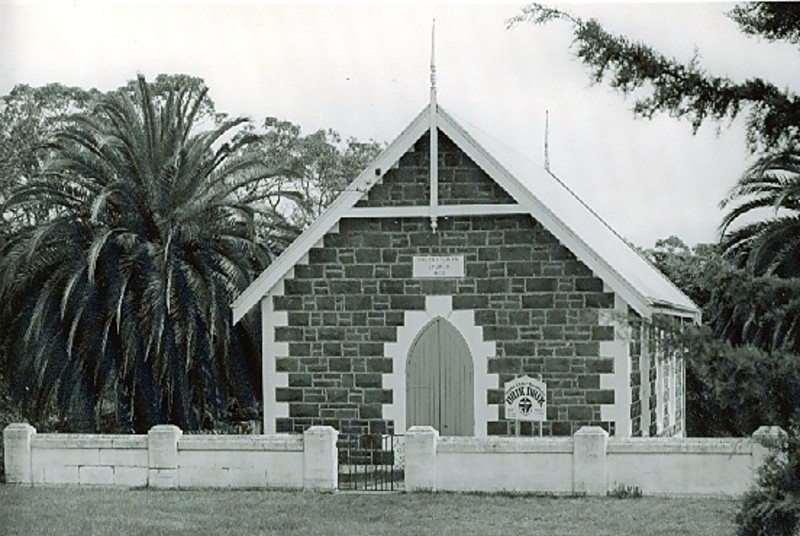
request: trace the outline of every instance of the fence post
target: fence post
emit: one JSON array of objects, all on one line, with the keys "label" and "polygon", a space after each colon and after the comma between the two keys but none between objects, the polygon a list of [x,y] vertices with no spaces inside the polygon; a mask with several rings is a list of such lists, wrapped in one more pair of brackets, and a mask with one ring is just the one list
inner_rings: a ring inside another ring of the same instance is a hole
[{"label": "fence post", "polygon": [[178,460],[177,447],[178,441],[182,434],[182,430],[175,425],[157,425],[148,430],[148,486],[154,488],[178,488]]},{"label": "fence post", "polygon": [[608,434],[604,429],[594,426],[584,426],[577,431],[573,438],[573,492],[578,494],[597,495],[607,495],[607,460],[606,455]]},{"label": "fence post", "polygon": [[337,441],[339,432],[330,426],[311,426],[304,433],[303,472],[303,489],[317,491],[335,491],[338,487],[338,458]]},{"label": "fence post", "polygon": [[12,423],[5,427],[3,434],[4,462],[5,478],[6,484],[25,485],[32,485],[31,446],[31,438],[37,432],[34,427],[26,423]]},{"label": "fence post", "polygon": [[405,433],[405,484],[407,492],[436,491],[436,461],[437,445],[439,433],[431,426],[413,426]]},{"label": "fence post", "polygon": [[752,462],[753,480],[755,482],[758,476],[758,471],[766,461],[772,453],[783,446],[788,438],[787,432],[778,426],[760,426],[753,434]]}]

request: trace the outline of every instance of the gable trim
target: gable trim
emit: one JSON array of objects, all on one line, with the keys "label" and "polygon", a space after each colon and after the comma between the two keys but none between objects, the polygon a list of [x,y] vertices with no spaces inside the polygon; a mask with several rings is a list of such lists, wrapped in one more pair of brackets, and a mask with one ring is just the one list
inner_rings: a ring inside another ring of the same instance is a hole
[{"label": "gable trim", "polygon": [[[464,205],[437,205],[435,213],[437,217],[448,217],[455,216],[528,214],[530,210],[518,204],[466,204]],[[346,214],[348,218],[392,218],[415,217],[427,217],[431,215],[431,206],[390,206],[388,207],[355,207]]]},{"label": "gable trim", "polygon": [[235,324],[261,300],[290,268],[294,266],[308,250],[312,248],[364,195],[390,167],[394,165],[425,132],[429,127],[426,117],[429,110],[424,109],[406,128],[343,192],[278,258],[252,282],[233,303],[233,323]]}]

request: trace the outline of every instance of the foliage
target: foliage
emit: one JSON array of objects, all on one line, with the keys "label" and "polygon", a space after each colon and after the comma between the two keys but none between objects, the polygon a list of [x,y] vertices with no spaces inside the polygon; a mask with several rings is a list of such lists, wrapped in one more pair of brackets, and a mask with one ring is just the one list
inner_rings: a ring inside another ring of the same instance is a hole
[{"label": "foliage", "polygon": [[164,98],[155,98],[149,85],[140,76],[135,94],[114,91],[97,102],[89,113],[73,116],[58,132],[49,148],[53,155],[41,174],[22,185],[9,200],[10,210],[40,209],[47,218],[20,228],[5,245],[0,263],[0,302],[6,352],[5,366],[17,397],[31,414],[41,418],[52,405],[96,429],[99,415],[111,411],[117,428],[144,432],[156,423],[170,422],[191,430],[223,417],[231,397],[243,407],[256,407],[260,378],[256,330],[248,324],[232,327],[228,304],[268,262],[269,252],[255,239],[254,216],[262,210],[258,203],[277,193],[265,187],[256,194],[240,194],[248,185],[277,183],[282,179],[246,150],[253,139],[226,141],[244,121],[240,119],[226,120],[210,130],[198,131],[198,116],[207,92],[195,93],[191,87],[168,92]]},{"label": "foliage", "polygon": [[620,499],[639,499],[643,497],[643,494],[641,490],[638,486],[631,486],[620,484],[606,494],[610,497]]},{"label": "foliage", "polygon": [[718,335],[735,345],[752,344],[767,351],[800,353],[800,279],[796,278],[784,279],[770,276],[754,277],[745,270],[737,270],[722,277],[712,296],[708,309],[713,312],[708,319]]},{"label": "foliage", "polygon": [[376,142],[360,142],[352,137],[345,140],[333,129],[322,130],[303,136],[298,125],[272,117],[267,117],[263,122],[263,132],[253,148],[267,164],[277,168],[293,170],[284,187],[302,194],[299,200],[291,206],[289,217],[291,222],[301,228],[309,226],[380,152],[384,146]]},{"label": "foliage", "polygon": [[[774,275],[784,278],[800,278],[800,143],[791,143],[761,155],[744,173],[721,206],[730,209],[722,221],[721,228],[724,235],[721,243],[723,251],[740,265],[755,275]],[[760,211],[769,211],[771,217],[763,219],[734,228],[734,223]]]},{"label": "foliage", "polygon": [[754,277],[719,254],[715,245],[701,245],[690,248],[676,237],[656,241],[655,247],[643,253],[702,308],[707,326],[684,330],[673,343],[680,345],[687,357],[686,366],[687,428],[689,436],[748,435],[764,423],[788,426],[793,407],[800,404],[800,363],[797,358],[799,310],[794,297],[800,295],[795,281],[771,277]]},{"label": "foliage", "polygon": [[[6,201],[11,190],[25,183],[37,174],[49,153],[43,146],[56,130],[61,127],[68,116],[87,107],[89,103],[100,94],[96,91],[54,84],[38,87],[21,84],[16,86],[0,100],[0,205]],[[1,233],[5,235],[9,234],[15,226],[32,220],[37,215],[28,213],[14,215],[6,213],[3,216]]]},{"label": "foliage", "polygon": [[687,363],[687,388],[693,396],[687,400],[689,425],[693,436],[748,436],[761,426],[767,424],[789,428],[793,414],[800,403],[800,362],[795,354],[787,352],[768,352],[750,345],[735,346],[728,342],[720,339],[706,326],[687,328],[680,336],[680,344],[686,349]]},{"label": "foliage", "polygon": [[757,488],[747,493],[743,499],[741,508],[736,517],[738,528],[737,536],[796,536],[800,530],[800,411],[788,436],[779,445],[775,446],[767,461],[759,470]]},{"label": "foliage", "polygon": [[[40,87],[32,87],[26,84],[18,84],[6,95],[0,98],[0,204],[4,203],[12,190],[26,183],[41,172],[43,165],[52,154],[46,144],[73,114],[90,112],[92,103],[102,97],[103,93],[95,89],[88,90],[77,87],[68,87],[58,83],[53,83]],[[198,118],[219,122],[225,117],[217,113],[213,102],[206,91],[205,83],[199,78],[178,74],[159,74],[150,85],[151,93],[163,101],[170,92],[180,87],[189,88],[195,94],[205,94],[198,113]],[[24,222],[29,223],[42,216],[26,211],[5,215],[0,233],[7,235]],[[127,93],[133,97],[139,87],[135,80],[114,91]]]},{"label": "foliage", "polygon": [[702,309],[704,316],[708,316],[709,312],[706,307],[711,300],[713,292],[719,285],[719,279],[735,269],[718,251],[718,247],[713,244],[699,244],[693,247],[687,246],[678,236],[671,236],[667,238],[656,240],[654,247],[643,251],[644,256],[665,275],[696,304]]},{"label": "foliage", "polygon": [[[226,114],[217,112],[215,103],[211,98],[205,81],[201,78],[185,74],[162,74],[157,75],[155,79],[148,83],[151,95],[161,104],[165,103],[171,93],[178,91],[188,91],[194,95],[202,95],[197,112],[197,122],[209,121],[218,124],[226,119]],[[116,92],[125,93],[135,98],[139,88],[138,80],[130,80],[127,84],[117,89]]]},{"label": "foliage", "polygon": [[792,2],[753,2],[736,5],[730,13],[731,18],[738,23],[742,31],[747,34],[764,38],[771,41],[783,40],[795,44],[800,43],[800,5]]},{"label": "foliage", "polygon": [[686,329],[673,341],[685,350],[686,359],[687,433],[691,436],[747,436],[763,424],[776,424],[787,427],[794,407],[800,403],[800,363],[797,358],[797,342],[796,329],[786,329],[791,325],[796,325],[800,317],[791,297],[800,295],[800,289],[789,288],[795,281],[766,276],[756,278],[720,254],[718,246],[701,244],[691,248],[675,236],[656,241],[655,247],[644,251],[645,256],[701,307],[708,326]]},{"label": "foliage", "polygon": [[[634,114],[650,119],[657,113],[667,113],[673,116],[687,118],[695,131],[707,120],[720,121],[731,120],[746,110],[747,115],[748,140],[752,150],[762,150],[797,138],[800,121],[800,101],[794,93],[757,77],[740,82],[707,73],[701,66],[697,54],[686,62],[664,56],[647,45],[607,32],[596,19],[583,20],[559,9],[533,3],[523,8],[522,12],[508,21],[509,28],[525,20],[540,24],[555,20],[564,20],[572,24],[577,57],[591,69],[592,79],[596,82],[607,80],[612,88],[626,95],[635,95]],[[796,43],[800,26],[800,9],[796,4],[756,2],[737,6],[729,15],[746,34]]]},{"label": "foliage", "polygon": [[739,267],[726,256],[721,253],[722,247],[710,244],[699,244],[691,248],[677,237],[671,237],[657,240],[654,247],[643,251],[644,255],[703,310],[703,319],[712,326],[717,336],[735,345],[752,344],[766,351],[788,351],[800,353],[800,280],[793,278],[783,278],[772,275],[754,276],[750,271]]},{"label": "foliage", "polygon": [[[253,419],[254,378],[259,327],[246,318],[244,327],[231,328],[219,319],[228,316],[226,299],[280,253],[380,151],[382,145],[343,138],[330,129],[303,136],[294,124],[268,117],[261,129],[218,112],[203,80],[186,74],[160,75],[146,86],[151,106],[142,108],[142,83],[138,79],[108,93],[53,84],[38,88],[20,84],[0,101],[0,204],[5,212],[0,233],[0,290],[3,294],[2,322],[10,322],[0,338],[0,354],[9,374],[14,374],[14,398],[25,401],[25,413],[39,428],[73,429],[81,421],[87,429],[143,429],[143,422],[172,404],[176,394],[156,392],[170,374],[167,358],[152,378],[139,379],[134,369],[160,348],[156,341],[186,337],[186,345],[208,346],[198,355],[186,355],[184,366],[204,371],[209,362],[217,363],[211,371],[190,379],[191,389],[199,390],[196,384],[244,374],[249,378],[210,396],[216,401],[201,400],[204,424]],[[223,175],[229,175],[198,196],[196,209],[185,209],[192,204],[190,187],[179,203],[166,202],[183,179],[188,185],[192,165],[199,165],[196,193]],[[171,332],[168,326],[185,308],[200,316],[195,325]],[[227,186],[226,208],[215,205],[203,213],[199,207]],[[169,117],[167,109],[186,112],[184,133]],[[201,294],[194,306],[166,295]],[[139,138],[122,132],[130,126],[152,130]],[[230,354],[251,356],[225,368]],[[155,395],[153,405],[142,404],[147,386]],[[193,224],[163,232],[184,218]],[[199,265],[213,255],[217,265],[206,269]],[[266,175],[247,179],[257,167]],[[150,145],[161,134],[164,147]],[[160,199],[161,205],[147,208],[148,203]],[[128,103],[114,111],[112,103]],[[134,315],[127,328],[123,318]],[[151,152],[137,156],[144,146]],[[138,195],[140,203],[126,203]]]}]

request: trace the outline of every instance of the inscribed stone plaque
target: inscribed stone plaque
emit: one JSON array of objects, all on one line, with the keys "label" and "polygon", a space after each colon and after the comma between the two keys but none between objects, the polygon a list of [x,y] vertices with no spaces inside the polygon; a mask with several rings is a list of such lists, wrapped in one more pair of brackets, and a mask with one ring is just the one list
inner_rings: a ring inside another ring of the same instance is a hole
[{"label": "inscribed stone plaque", "polygon": [[413,256],[413,278],[440,278],[463,277],[465,273],[464,266],[464,255],[457,255],[453,256]]}]

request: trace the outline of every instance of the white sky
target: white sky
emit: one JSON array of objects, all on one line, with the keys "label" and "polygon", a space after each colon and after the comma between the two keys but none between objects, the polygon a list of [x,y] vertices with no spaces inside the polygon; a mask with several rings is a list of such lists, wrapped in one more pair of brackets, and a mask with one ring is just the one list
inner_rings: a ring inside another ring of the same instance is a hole
[{"label": "white sky", "polygon": [[[632,103],[603,85],[590,85],[587,69],[570,52],[571,27],[559,21],[541,27],[528,23],[506,31],[504,22],[525,4],[423,4],[280,5],[256,2],[162,3],[38,2],[16,3],[0,0],[0,95],[6,95],[16,83],[42,85],[51,82],[109,91],[141,73],[152,79],[159,73],[187,73],[204,79],[219,110],[260,120],[269,115],[300,124],[306,134],[320,128],[333,128],[345,136],[386,141],[394,139],[428,101],[431,19],[436,18],[436,55],[439,103],[538,162],[543,162],[545,109],[550,111],[550,168],[628,240],[649,248],[657,238],[676,234],[688,243],[715,241],[721,213],[717,205],[748,162],[742,119],[721,128],[708,123],[693,137],[689,123],[663,116],[650,121],[633,118]],[[791,46],[762,43],[742,35],[725,15],[732,4],[589,4],[567,4],[565,8],[582,17],[597,17],[609,29],[652,44],[666,54],[686,61],[696,47],[707,70],[739,80],[758,74],[782,87],[800,88],[800,70],[796,69],[797,50]]]}]

